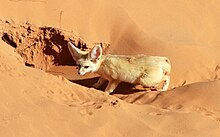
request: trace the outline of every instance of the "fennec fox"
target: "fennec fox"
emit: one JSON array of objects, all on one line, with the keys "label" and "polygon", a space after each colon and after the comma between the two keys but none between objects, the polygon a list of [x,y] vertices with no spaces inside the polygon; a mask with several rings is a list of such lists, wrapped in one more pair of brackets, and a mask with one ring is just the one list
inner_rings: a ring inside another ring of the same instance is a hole
[{"label": "fennec fox", "polygon": [[144,87],[149,87],[158,89],[160,91],[166,91],[168,88],[170,80],[170,76],[171,66],[169,59],[165,57],[154,56],[138,55],[126,56],[128,55],[102,55],[102,49],[100,45],[94,46],[90,52],[82,51],[74,46],[70,41],[68,45],[69,50],[73,58],[76,62],[79,67],[78,74],[83,75],[89,72],[95,72],[102,76],[100,78],[93,86],[97,88],[103,84],[105,80],[108,80],[109,82],[105,90],[108,93],[112,93],[121,81],[130,83],[142,85]]}]

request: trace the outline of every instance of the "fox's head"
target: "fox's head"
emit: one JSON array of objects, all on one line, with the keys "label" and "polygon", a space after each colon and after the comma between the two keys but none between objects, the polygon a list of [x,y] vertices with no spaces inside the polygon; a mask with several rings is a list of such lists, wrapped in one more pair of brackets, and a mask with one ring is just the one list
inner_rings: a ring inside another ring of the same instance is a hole
[{"label": "fox's head", "polygon": [[102,54],[102,49],[100,45],[98,45],[94,46],[90,52],[86,52],[81,50],[77,48],[70,42],[68,42],[68,47],[70,52],[72,56],[79,68],[78,73],[78,74],[83,75],[89,72],[95,72],[99,69],[101,61],[100,62]]}]

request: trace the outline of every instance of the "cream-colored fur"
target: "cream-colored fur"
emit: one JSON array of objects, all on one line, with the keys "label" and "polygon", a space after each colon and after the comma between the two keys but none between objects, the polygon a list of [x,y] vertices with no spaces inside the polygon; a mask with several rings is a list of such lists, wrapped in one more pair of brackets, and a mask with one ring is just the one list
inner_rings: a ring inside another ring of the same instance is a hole
[{"label": "cream-colored fur", "polygon": [[[97,45],[89,52],[83,52],[78,49],[70,43],[68,43],[69,49],[74,59],[80,66],[79,70],[79,74],[83,75],[89,72],[96,72],[101,76],[97,83],[93,86],[97,88],[103,84],[106,79],[109,83],[104,91],[111,94],[121,81],[126,82],[134,84],[139,84],[145,87],[149,87],[158,89],[160,91],[166,91],[168,88],[170,80],[170,76],[171,66],[169,59],[166,57],[155,56],[137,55],[128,56],[126,55],[102,55],[102,51],[101,46]],[[160,88],[161,84],[163,86]]]}]

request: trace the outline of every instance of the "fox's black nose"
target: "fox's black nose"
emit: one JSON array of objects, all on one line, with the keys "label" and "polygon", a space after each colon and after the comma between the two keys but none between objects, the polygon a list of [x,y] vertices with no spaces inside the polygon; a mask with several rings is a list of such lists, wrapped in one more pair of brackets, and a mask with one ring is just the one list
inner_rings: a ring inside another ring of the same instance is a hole
[{"label": "fox's black nose", "polygon": [[80,75],[80,72],[77,73]]}]

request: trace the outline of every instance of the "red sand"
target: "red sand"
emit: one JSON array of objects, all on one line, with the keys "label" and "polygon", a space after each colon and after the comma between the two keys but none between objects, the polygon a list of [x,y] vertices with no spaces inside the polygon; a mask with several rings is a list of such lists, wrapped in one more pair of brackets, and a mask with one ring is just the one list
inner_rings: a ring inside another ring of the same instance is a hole
[{"label": "red sand", "polygon": [[[0,2],[0,34],[10,31],[15,41],[19,43],[18,36],[27,31],[23,29],[15,29],[12,25],[8,28],[3,25],[6,20],[19,24],[30,23],[33,27],[44,26],[55,28],[66,31],[86,42],[89,48],[93,43],[98,42],[111,43],[106,52],[114,54],[140,54],[168,56],[172,63],[171,83],[169,91],[163,93],[142,91],[140,87],[135,87],[129,84],[123,83],[119,86],[113,95],[108,95],[103,92],[103,88],[97,90],[90,87],[97,79],[95,74],[78,77],[75,66],[60,66],[49,68],[57,64],[43,56],[35,56],[31,61],[42,69],[50,69],[45,71],[24,66],[25,57],[21,58],[10,46],[1,40],[0,45],[0,90],[1,94],[0,113],[0,135],[6,137],[53,136],[62,137],[85,136],[144,137],[148,136],[155,137],[205,137],[209,136],[218,137],[220,132],[220,68],[220,43],[219,38],[220,30],[218,25],[220,21],[219,3],[217,0],[211,1],[176,1],[172,0],[164,1],[160,0],[132,2],[122,0],[118,1],[88,1],[68,0],[64,1],[58,0],[30,0],[10,0]],[[25,37],[18,46],[27,48],[31,43],[29,37]],[[38,49],[33,48],[34,55],[38,55]],[[69,40],[74,36],[67,36],[65,40]],[[44,43],[38,42],[41,47]],[[48,60],[51,64],[46,64]],[[31,47],[26,49],[30,51]]]}]

